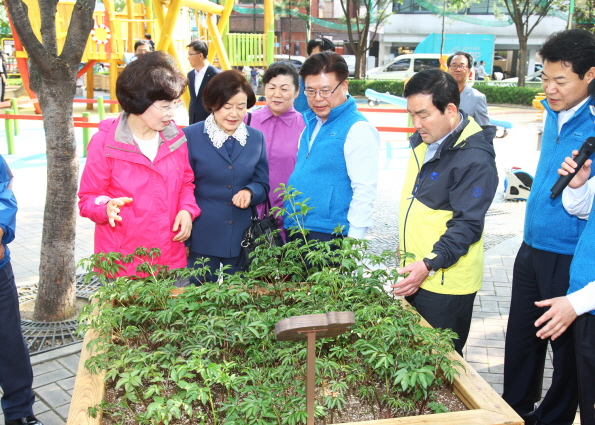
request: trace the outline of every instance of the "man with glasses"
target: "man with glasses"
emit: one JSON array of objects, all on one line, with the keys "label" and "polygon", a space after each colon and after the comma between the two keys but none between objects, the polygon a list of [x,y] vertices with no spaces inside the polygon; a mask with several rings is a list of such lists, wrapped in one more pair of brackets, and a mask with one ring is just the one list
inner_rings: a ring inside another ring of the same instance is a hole
[{"label": "man with glasses", "polygon": [[[355,100],[347,94],[348,86],[348,67],[342,56],[334,52],[322,52],[311,56],[301,67],[300,73],[305,85],[304,91],[311,109],[304,113],[305,128],[300,139],[295,169],[289,179],[288,184],[301,193],[294,201],[306,203],[310,209],[304,219],[304,227],[310,230],[308,238],[328,241],[336,238],[335,228],[343,227],[339,235],[362,239],[372,224],[373,202],[376,196],[376,187],[378,175],[379,133],[357,109]],[[294,218],[287,218],[284,222],[286,229],[296,225]],[[294,208],[286,202],[285,207],[289,212]]]},{"label": "man with glasses", "polygon": [[460,94],[460,104],[459,108],[472,117],[480,126],[489,125],[489,120],[486,96],[482,93],[467,84],[469,79],[473,74],[471,66],[473,59],[469,53],[459,51],[448,57],[447,62],[448,72],[457,82]]},{"label": "man with glasses", "polygon": [[208,48],[206,43],[194,39],[187,47],[188,51],[188,59],[190,64],[194,69],[188,73],[188,88],[191,98],[189,110],[189,125],[193,124],[197,122],[204,121],[209,115],[205,108],[202,101],[202,95],[204,88],[213,76],[222,71],[211,65],[207,59],[208,55]]},{"label": "man with glasses", "polygon": [[[558,179],[557,168],[573,150],[579,149],[587,138],[595,135],[594,114],[595,101],[589,94],[589,87],[595,79],[595,35],[577,28],[552,34],[538,52],[543,60],[542,85],[546,98],[542,103],[545,109],[545,119],[540,157],[526,208],[523,241],[515,259],[512,276],[511,300],[505,344],[503,398],[523,419],[527,425],[538,424],[572,425],[575,417],[580,395],[572,324],[558,339],[541,338],[535,325],[540,316],[546,311],[547,306],[536,301],[565,296],[569,290],[570,268],[586,221],[564,211],[561,195],[552,200],[550,190]],[[548,344],[551,348],[553,368],[550,385],[542,401],[545,361],[548,356]],[[581,407],[581,420],[586,413]]]},{"label": "man with glasses", "polygon": [[452,76],[439,69],[432,69],[416,73],[406,85],[404,95],[407,99],[407,108],[417,132],[410,138],[411,152],[400,203],[399,225],[400,249],[415,255],[415,259],[403,258],[398,272],[409,275],[393,286],[395,295],[405,296],[407,300],[433,327],[453,330],[458,336],[453,342],[456,351],[461,354],[469,333],[475,295],[482,285],[483,271],[483,231],[486,213],[492,202],[498,183],[493,140],[496,131],[494,126],[481,127],[463,111],[459,110],[460,95],[457,83]]}]

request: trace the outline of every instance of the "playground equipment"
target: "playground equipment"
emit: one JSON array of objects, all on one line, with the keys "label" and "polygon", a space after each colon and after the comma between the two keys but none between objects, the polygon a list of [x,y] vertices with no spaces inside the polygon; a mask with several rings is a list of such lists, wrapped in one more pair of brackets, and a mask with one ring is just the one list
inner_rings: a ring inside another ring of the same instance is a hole
[{"label": "playground equipment", "polygon": [[[407,108],[407,102],[405,98],[389,94],[390,93],[380,93],[375,91],[371,89],[366,89],[365,95],[368,99],[369,106],[373,107],[378,105],[383,102],[395,105],[403,108]],[[499,134],[497,132],[496,137],[501,138],[505,137],[508,133],[507,130],[513,128],[513,124],[507,121],[497,120],[490,118],[490,124],[498,127],[503,129],[503,132]]]},{"label": "playground equipment", "polygon": [[[117,12],[113,0],[104,0],[105,11],[95,11],[93,17],[95,24],[91,33],[81,62],[86,64],[79,70],[78,77],[87,74],[87,98],[93,99],[93,65],[98,62],[109,64],[110,74],[110,97],[115,100],[115,86],[118,74],[118,69],[122,69],[124,53],[133,51],[133,46],[136,40],[143,39],[146,32],[152,34],[156,50],[166,51],[171,55],[181,69],[188,69],[188,64],[180,59],[186,56],[186,46],[190,40],[191,33],[189,20],[180,19],[182,8],[194,10],[199,37],[209,44],[209,62],[217,61],[223,70],[231,69],[231,63],[225,46],[226,44],[235,58],[252,57],[251,65],[264,66],[274,60],[274,23],[273,0],[264,0],[264,22],[265,34],[228,34],[228,24],[235,0],[226,0],[220,5],[207,0],[145,0],[145,3],[136,3],[132,0],[127,0],[123,11]],[[56,23],[56,34],[60,53],[64,45],[75,1],[60,1],[57,6]],[[10,21],[14,37],[15,57],[25,88],[32,100],[36,97],[29,87],[29,78],[27,62],[28,57]],[[40,29],[41,23],[39,7],[36,0],[26,0],[29,17],[37,37],[41,39]],[[111,112],[117,112],[118,108],[117,104],[111,104]],[[184,101],[189,105],[189,96],[186,92]],[[36,103],[36,112],[40,112]]]},{"label": "playground equipment", "polygon": [[512,169],[506,169],[506,174],[504,182],[504,188],[505,192],[504,197],[505,200],[527,200],[533,183],[533,176],[517,167],[513,167]]}]

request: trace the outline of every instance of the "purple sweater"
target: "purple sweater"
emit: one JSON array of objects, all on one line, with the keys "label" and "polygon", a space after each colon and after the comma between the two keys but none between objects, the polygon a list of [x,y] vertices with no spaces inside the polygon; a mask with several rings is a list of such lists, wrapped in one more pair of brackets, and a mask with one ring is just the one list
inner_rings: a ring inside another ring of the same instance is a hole
[{"label": "purple sweater", "polygon": [[[257,129],[264,133],[269,167],[269,179],[270,189],[269,196],[272,206],[283,207],[283,203],[282,198],[279,198],[279,192],[275,193],[274,190],[278,188],[280,183],[286,184],[291,173],[293,172],[296,162],[299,138],[305,126],[303,115],[292,108],[277,118],[266,105],[262,108],[252,113],[250,127]],[[283,229],[282,224],[282,218],[278,217],[280,228]],[[244,120],[247,121],[248,114]]]}]

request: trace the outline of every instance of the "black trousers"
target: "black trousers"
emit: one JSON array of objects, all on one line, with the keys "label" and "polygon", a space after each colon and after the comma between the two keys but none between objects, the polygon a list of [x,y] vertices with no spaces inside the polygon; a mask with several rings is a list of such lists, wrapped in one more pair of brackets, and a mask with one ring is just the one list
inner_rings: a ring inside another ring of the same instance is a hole
[{"label": "black trousers", "polygon": [[456,295],[440,294],[428,291],[420,288],[416,293],[405,298],[431,326],[435,328],[447,328],[452,330],[458,334],[459,339],[453,339],[455,349],[462,357],[462,350],[468,337],[472,317],[473,305],[476,293],[461,295]]},{"label": "black trousers", "polygon": [[587,313],[578,317],[575,323],[574,332],[574,338],[577,363],[580,413],[581,425],[595,425],[595,320],[595,315]]},{"label": "black trousers", "polygon": [[[523,242],[515,260],[513,275],[511,302],[505,345],[503,399],[529,424],[572,425],[578,405],[578,389],[576,365],[572,326],[555,341],[537,338],[534,323],[547,309],[535,306],[533,302],[566,295],[569,285],[569,273],[572,256],[557,254],[532,248]],[[553,373],[551,386],[539,407],[534,412],[534,406],[541,398],[545,362],[548,342],[552,345],[553,357]]]},{"label": "black trousers", "polygon": [[32,415],[33,411],[34,395],[32,390],[33,374],[27,347],[22,335],[18,299],[11,263],[9,261],[0,271],[0,386],[4,392],[1,403],[5,418],[10,419],[16,419]]},{"label": "black trousers", "polygon": [[[211,282],[216,282],[218,279],[218,275],[214,273],[221,268],[219,267],[228,265],[232,266],[225,271],[226,274],[233,274],[238,271],[241,271],[241,265],[237,265],[238,257],[224,258],[196,253],[191,251],[188,260],[188,268],[195,269],[200,267],[200,265],[195,263],[200,259],[208,259],[204,264],[205,266],[209,266],[209,272],[206,273],[204,281]],[[190,284],[199,285],[203,283],[194,277],[190,279]]]}]

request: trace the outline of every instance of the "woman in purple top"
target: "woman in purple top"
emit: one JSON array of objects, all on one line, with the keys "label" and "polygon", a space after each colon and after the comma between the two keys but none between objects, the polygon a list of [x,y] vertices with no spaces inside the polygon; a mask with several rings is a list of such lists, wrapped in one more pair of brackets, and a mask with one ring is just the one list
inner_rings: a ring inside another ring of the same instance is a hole
[{"label": "woman in purple top", "polygon": [[[247,115],[244,120],[248,125],[264,133],[269,167],[269,179],[270,189],[269,196],[272,206],[283,207],[283,201],[275,191],[281,183],[286,184],[290,175],[295,167],[298,144],[301,133],[305,126],[302,114],[296,111],[292,105],[299,92],[299,80],[297,70],[290,62],[275,62],[264,73],[263,79],[266,104],[263,108]],[[277,217],[281,229],[283,229],[282,217]]]}]

